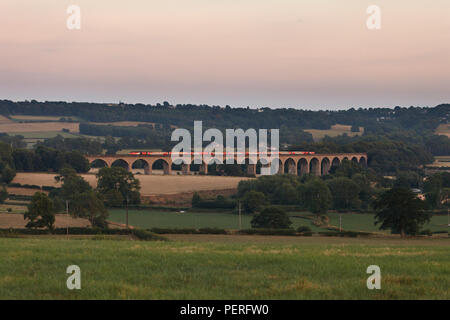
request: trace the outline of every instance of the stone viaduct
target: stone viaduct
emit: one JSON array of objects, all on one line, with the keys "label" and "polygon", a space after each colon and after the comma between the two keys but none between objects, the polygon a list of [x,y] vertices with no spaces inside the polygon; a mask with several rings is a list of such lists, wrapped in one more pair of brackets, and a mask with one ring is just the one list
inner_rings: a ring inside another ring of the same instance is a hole
[{"label": "stone viaduct", "polygon": [[[350,160],[367,167],[367,154],[363,153],[348,153],[326,154],[297,154],[295,152],[280,152],[279,157],[279,174],[285,173],[296,175],[301,175],[311,173],[318,176],[327,174],[332,167],[339,166],[343,160]],[[87,156],[89,163],[101,164],[108,167],[115,166],[121,166],[131,171],[139,159],[145,175],[151,174],[159,168],[163,174],[172,174],[175,170],[180,174],[191,174],[194,170],[206,175],[208,172],[208,166],[204,162],[200,165],[176,164],[172,163],[171,155],[168,153],[159,153],[161,154],[149,155],[109,155]],[[246,156],[246,169],[249,174],[257,174],[257,167],[261,166],[259,159],[257,164],[250,164]]]}]

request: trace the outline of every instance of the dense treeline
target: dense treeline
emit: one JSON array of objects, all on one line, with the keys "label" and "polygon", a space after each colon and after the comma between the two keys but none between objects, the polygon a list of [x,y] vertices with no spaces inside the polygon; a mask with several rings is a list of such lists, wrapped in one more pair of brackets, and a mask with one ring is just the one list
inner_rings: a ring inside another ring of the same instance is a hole
[{"label": "dense treeline", "polygon": [[342,165],[334,170],[328,175],[321,178],[311,175],[306,175],[301,177],[290,175],[263,176],[253,180],[244,180],[239,183],[237,196],[242,200],[245,211],[249,213],[259,212],[264,207],[268,205],[294,205],[310,211],[314,213],[322,214],[326,213],[328,209],[332,209],[344,211],[353,210],[368,210],[372,198],[380,187],[374,187],[378,182],[377,177],[373,176],[368,170],[356,163],[349,161],[343,161]]},{"label": "dense treeline", "polygon": [[172,129],[168,126],[158,126],[155,128],[151,125],[141,125],[134,127],[130,127],[106,125],[98,125],[86,123],[80,123],[79,129],[81,134],[97,136],[103,136],[120,137],[124,139],[118,143],[118,147],[125,146],[125,148],[143,148],[141,147],[152,148],[169,149],[174,144],[170,141]]},{"label": "dense treeline", "polygon": [[53,138],[46,139],[42,142],[38,142],[37,146],[41,145],[46,147],[51,148],[62,151],[78,151],[84,154],[101,154],[103,151],[103,144],[100,140],[89,139],[84,137],[76,138],[64,138],[60,135]]},{"label": "dense treeline", "polygon": [[[223,130],[227,128],[280,128],[280,144],[282,149],[322,152],[368,152],[369,167],[379,174],[396,175],[400,172],[412,171],[419,172],[419,168],[433,161],[433,156],[450,154],[450,138],[432,133],[439,124],[448,122],[450,113],[450,104],[445,104],[432,108],[411,107],[390,109],[386,108],[352,109],[341,111],[310,111],[291,109],[277,109],[261,108],[257,110],[246,108],[237,108],[200,105],[179,105],[173,106],[166,102],[158,105],[128,104],[111,105],[106,104],[26,101],[22,102],[0,100],[0,113],[6,116],[16,114],[41,115],[51,115],[63,118],[78,117],[91,123],[80,122],[80,130],[82,134],[107,137],[103,141],[83,138],[65,139],[58,137],[44,141],[41,145],[63,151],[78,151],[84,154],[97,154],[105,151],[110,155],[122,149],[155,149],[170,150],[175,143],[170,140],[173,125],[191,130],[195,120],[202,120],[204,128],[214,127]],[[332,138],[326,136],[321,142],[314,142],[311,135],[302,130],[308,128],[327,129],[335,123],[352,125],[352,131],[356,131],[361,127],[365,127],[364,136],[351,137],[344,135]],[[108,125],[95,125],[95,122],[120,121],[131,121],[150,122],[136,127],[123,127]],[[23,148],[23,142],[20,138],[3,135],[0,140],[8,143],[15,149]],[[40,164],[31,167],[42,168]],[[30,168],[25,163],[22,168]],[[48,165],[52,168],[58,166]]]},{"label": "dense treeline", "polygon": [[[401,179],[390,185],[385,185],[381,183],[378,177],[374,176],[365,168],[350,161],[345,161],[342,166],[337,168],[328,175],[323,177],[317,177],[310,175],[299,177],[290,175],[274,176],[263,176],[253,180],[244,180],[239,183],[237,196],[243,206],[244,212],[255,214],[270,206],[293,206],[320,215],[326,214],[329,209],[341,212],[356,211],[377,211],[384,209],[386,197],[395,195],[399,197],[403,195],[417,204],[417,209],[429,211],[421,217],[428,220],[431,210],[440,210],[449,206],[450,194],[450,173],[437,173],[427,178],[423,184],[425,201],[420,200],[407,183]],[[403,201],[394,197],[393,202],[398,203],[391,210],[394,217],[400,207],[411,205],[408,201]],[[414,230],[406,233],[417,234],[420,223],[414,225]]]},{"label": "dense treeline", "polygon": [[73,168],[77,173],[84,173],[88,171],[90,167],[87,159],[78,151],[68,151],[58,150],[39,145],[35,150],[19,149],[11,149],[11,155],[13,163],[13,168],[18,171],[31,172],[59,172],[62,168],[69,167]]},{"label": "dense treeline", "polygon": [[15,135],[11,136],[6,133],[0,133],[0,141],[5,143],[9,145],[13,148],[25,148],[26,146],[26,142],[22,139],[24,139],[24,137],[20,135]]},{"label": "dense treeline", "polygon": [[[310,150],[319,153],[337,153],[342,152],[346,153],[361,152],[366,152],[368,155],[368,163],[369,167],[379,173],[387,175],[394,175],[400,171],[406,171],[410,170],[415,171],[421,166],[431,163],[434,160],[432,152],[427,151],[425,143],[436,140],[432,136],[428,137],[421,137],[424,139],[414,141],[406,138],[400,135],[366,135],[362,137],[346,137],[324,138],[321,142],[313,143],[305,143],[290,147],[289,150]],[[450,147],[450,139],[446,138],[441,140],[439,136],[433,136],[440,141],[445,141],[442,146],[436,146],[442,151]]]},{"label": "dense treeline", "polygon": [[[417,171],[419,167],[433,162],[433,155],[450,155],[450,140],[447,136],[427,135],[416,135],[417,139],[406,134],[365,135],[361,137],[355,137],[341,136],[332,138],[328,137],[319,142],[306,142],[290,146],[287,150],[306,150],[318,153],[368,153],[368,166],[380,174],[389,175],[395,175],[400,171]],[[108,154],[113,154],[122,149],[141,149],[145,148],[152,149],[170,150],[175,143],[170,141],[170,132],[158,133],[153,130],[149,130],[155,135],[144,138],[130,137],[126,136],[118,139],[109,136],[102,142],[96,140],[84,138],[63,138],[59,136],[44,141],[42,145],[60,150],[76,150],[86,154],[101,154],[105,149]],[[227,175],[246,175],[236,173],[240,168],[234,168],[230,166],[222,166]],[[216,174],[221,174],[219,169]],[[94,126],[101,128],[102,126]]]},{"label": "dense treeline", "polygon": [[355,126],[363,126],[368,133],[380,133],[393,132],[399,129],[421,132],[434,130],[439,124],[448,122],[450,105],[445,104],[432,108],[413,107],[405,108],[398,107],[394,109],[386,108],[353,109],[337,111],[312,111],[293,109],[277,109],[261,108],[257,110],[248,108],[237,108],[187,104],[172,106],[167,102],[155,105],[133,104],[121,104],[117,105],[90,103],[44,102],[31,101],[17,102],[6,100],[0,100],[0,114],[8,116],[16,114],[39,115],[48,115],[64,117],[78,117],[87,121],[98,122],[123,121],[141,121],[161,124],[166,126],[173,125],[185,128],[190,128],[195,120],[202,120],[207,127],[213,127],[221,129],[233,127],[248,128],[279,128],[283,126],[287,128],[310,129],[328,129],[336,123]]},{"label": "dense treeline", "polygon": [[433,174],[425,180],[423,188],[427,202],[430,208],[435,209],[440,209],[445,206],[449,207],[450,191],[450,173],[446,172]]}]

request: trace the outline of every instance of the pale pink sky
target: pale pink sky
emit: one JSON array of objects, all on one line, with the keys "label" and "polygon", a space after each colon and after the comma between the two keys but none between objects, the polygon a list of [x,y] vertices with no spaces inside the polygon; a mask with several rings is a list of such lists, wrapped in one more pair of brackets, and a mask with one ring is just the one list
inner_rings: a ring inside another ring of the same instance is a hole
[{"label": "pale pink sky", "polygon": [[[25,99],[81,101],[154,103],[166,100],[175,103],[204,103],[216,105],[312,108],[331,108],[426,105],[431,106],[450,101],[450,0],[444,0],[303,0],[20,0],[0,0],[0,99],[20,100]],[[82,14],[82,25],[80,31],[70,31],[66,28],[67,8],[70,4],[80,5]],[[382,28],[378,31],[369,31],[366,26],[368,5],[380,5],[382,12]]]}]

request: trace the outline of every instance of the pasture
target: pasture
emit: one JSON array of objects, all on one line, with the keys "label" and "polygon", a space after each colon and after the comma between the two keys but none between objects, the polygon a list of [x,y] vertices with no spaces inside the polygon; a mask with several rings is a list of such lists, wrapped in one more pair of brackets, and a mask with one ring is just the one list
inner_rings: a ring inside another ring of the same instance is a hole
[{"label": "pasture", "polygon": [[439,135],[445,135],[450,138],[450,124],[440,124],[436,130],[435,131],[436,134]]},{"label": "pasture", "polygon": [[[47,132],[60,132],[64,129],[68,129],[72,132],[79,132],[79,123],[57,122],[34,122],[26,123],[13,122],[9,123],[0,123],[0,132],[5,132],[9,134],[14,133],[14,134],[35,133],[40,132],[38,133]],[[44,138],[46,137],[42,136]]]},{"label": "pasture", "polygon": [[91,124],[98,125],[104,125],[119,126],[132,127],[136,127],[141,125],[152,126],[154,129],[156,125],[156,124],[151,122],[147,122],[129,121],[119,121],[115,122],[91,122]]},{"label": "pasture", "polygon": [[435,161],[431,164],[427,165],[427,167],[438,167],[436,168],[450,167],[450,156],[435,156]]},{"label": "pasture", "polygon": [[68,117],[60,116],[45,116],[25,115],[11,115],[10,118],[15,121],[20,122],[32,122],[57,121],[61,121],[61,117],[67,120],[76,121],[80,121],[81,119],[77,117],[73,116]]},{"label": "pasture", "polygon": [[[215,212],[197,211],[193,209],[183,213],[171,211],[145,210],[131,210],[129,212],[129,224],[137,227],[146,229],[153,228],[210,228],[233,229],[239,229],[239,216],[231,212]],[[374,224],[374,214],[366,214],[344,213],[342,216],[342,224],[343,230],[352,231],[373,232],[387,235],[390,234],[390,230],[380,230]],[[290,212],[289,215],[292,222],[293,223],[291,227],[296,229],[300,226],[309,226],[313,232],[324,231],[327,229],[315,226],[312,222],[312,214],[305,212]],[[432,231],[447,231],[447,216],[439,215],[441,216],[433,216],[429,224],[426,224],[422,229],[429,229]],[[109,211],[110,216],[108,220],[118,223],[124,224],[126,215],[124,209],[114,209]],[[328,214],[330,226],[339,227],[339,214],[330,211]],[[246,229],[251,227],[252,215],[242,214],[241,218],[242,222],[242,228]]]},{"label": "pasture", "polygon": [[[318,238],[292,237],[284,241],[285,237],[249,237],[235,236],[243,241],[235,242],[231,240],[223,241],[223,237],[208,236],[204,241],[194,240],[200,237],[187,237],[183,240],[174,238],[168,242],[146,242],[107,237],[101,240],[97,237],[68,239],[61,237],[48,237],[0,238],[0,299],[445,299],[450,299],[450,253],[448,249],[448,240],[405,240]],[[66,286],[66,267],[76,264],[81,268],[81,290],[68,290]],[[367,268],[371,265],[378,265],[381,269],[381,290],[368,290],[366,286]]]},{"label": "pasture", "polygon": [[333,137],[341,135],[346,134],[349,136],[353,136],[362,135],[364,132],[364,128],[360,126],[360,131],[358,132],[352,132],[351,130],[351,126],[349,125],[343,125],[337,124],[332,126],[330,127],[332,128],[324,130],[316,129],[305,129],[304,131],[312,134],[314,140],[317,141],[322,139],[326,136]]}]

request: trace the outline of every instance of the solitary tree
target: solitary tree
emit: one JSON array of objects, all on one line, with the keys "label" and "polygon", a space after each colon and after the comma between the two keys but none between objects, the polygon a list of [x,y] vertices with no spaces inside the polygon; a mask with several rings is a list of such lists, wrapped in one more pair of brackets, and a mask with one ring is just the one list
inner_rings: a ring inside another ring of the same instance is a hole
[{"label": "solitary tree", "polygon": [[289,218],[287,214],[281,209],[276,207],[271,206],[264,209],[261,213],[257,215],[252,219],[251,224],[253,228],[269,228],[282,229],[289,228],[292,223]]},{"label": "solitary tree", "polygon": [[97,185],[97,189],[101,195],[109,196],[112,195],[111,190],[115,190],[119,193],[114,193],[115,197],[112,202],[107,202],[107,205],[112,205],[112,203],[117,203],[117,196],[120,194],[122,198],[122,203],[128,199],[128,203],[136,204],[140,202],[140,184],[139,180],[135,178],[133,174],[125,169],[120,167],[113,167],[109,168],[105,167],[100,170],[97,175],[98,181]]},{"label": "solitary tree", "polygon": [[4,203],[4,202],[8,197],[8,193],[5,187],[6,186],[2,186],[0,190],[0,204]]},{"label": "solitary tree", "polygon": [[103,197],[92,189],[88,182],[78,175],[74,169],[70,168],[65,168],[61,170],[59,175],[55,177],[55,181],[62,182],[62,186],[60,189],[52,190],[51,195],[54,201],[55,206],[58,211],[65,207],[65,201],[68,201],[69,214],[73,217],[77,218],[80,217],[88,219],[93,226],[106,227],[106,218],[108,214],[104,206]]},{"label": "solitary tree", "polygon": [[73,199],[71,206],[69,207],[69,211],[73,217],[78,217],[85,218],[89,220],[92,226],[102,227],[106,227],[106,220],[108,213],[104,206],[104,204],[97,193],[91,190],[84,193],[77,194]]},{"label": "solitary tree", "polygon": [[409,188],[393,188],[380,195],[374,202],[374,207],[377,212],[375,216],[375,225],[381,224],[380,229],[384,230],[389,229],[394,233],[399,233],[403,237],[408,234],[411,235],[417,234],[423,224],[430,220],[430,215],[424,211],[424,202],[418,198],[416,196]]},{"label": "solitary tree", "polygon": [[69,167],[64,167],[66,168],[61,169],[58,176],[55,176],[55,181],[62,183],[61,188],[54,189],[48,194],[53,201],[55,211],[63,211],[66,207],[66,201],[70,202],[69,203],[69,209],[74,202],[73,199],[79,194],[84,193],[92,190],[92,188],[87,181],[83,179],[83,177],[79,176],[74,169]]},{"label": "solitary tree", "polygon": [[198,207],[202,200],[200,196],[197,192],[195,192],[192,198],[192,207]]},{"label": "solitary tree", "polygon": [[8,165],[6,165],[1,172],[1,181],[7,184],[11,182],[14,178],[17,172]]},{"label": "solitary tree", "polygon": [[37,192],[33,195],[31,203],[28,206],[28,211],[24,215],[24,219],[28,219],[29,221],[26,226],[28,228],[41,228],[45,227],[52,232],[54,229],[55,217],[53,207],[53,202],[45,193]]}]

